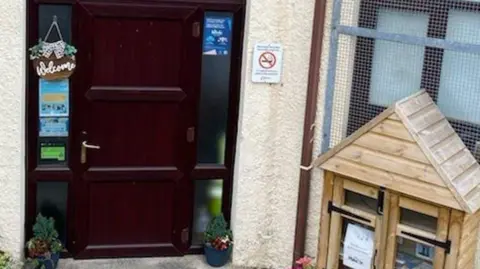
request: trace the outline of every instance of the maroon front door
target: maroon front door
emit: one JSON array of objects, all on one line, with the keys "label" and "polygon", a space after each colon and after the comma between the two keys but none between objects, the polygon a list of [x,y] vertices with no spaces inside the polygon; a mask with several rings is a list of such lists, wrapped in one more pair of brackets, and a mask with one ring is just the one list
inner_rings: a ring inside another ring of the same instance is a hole
[{"label": "maroon front door", "polygon": [[121,4],[106,0],[91,2],[78,1],[73,8],[73,42],[78,48],[77,61],[78,65],[72,80],[72,124],[71,128],[74,178],[75,215],[74,254],[77,258],[159,255],[181,255],[188,247],[188,228],[192,220],[192,182],[189,177],[195,161],[195,139],[194,135],[201,69],[201,39],[199,35],[203,13],[194,6],[153,3],[137,3]]}]

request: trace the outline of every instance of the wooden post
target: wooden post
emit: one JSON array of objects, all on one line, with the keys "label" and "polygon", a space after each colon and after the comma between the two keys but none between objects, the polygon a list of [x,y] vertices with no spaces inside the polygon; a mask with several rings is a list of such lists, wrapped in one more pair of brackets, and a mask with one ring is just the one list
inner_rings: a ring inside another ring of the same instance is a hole
[{"label": "wooden post", "polygon": [[445,268],[456,268],[461,235],[462,229],[462,225],[464,217],[464,213],[460,211],[456,210],[452,210],[450,220],[448,239],[451,241],[451,246],[450,253],[446,257]]},{"label": "wooden post", "polygon": [[[342,219],[341,215],[335,212],[332,212],[330,218],[331,216],[331,224],[329,238],[328,247],[329,249],[327,259],[327,269],[338,269],[339,258],[341,241],[342,223]],[[333,204],[340,207],[344,202],[344,198],[343,179],[339,177],[335,177],[334,181],[333,198]]]},{"label": "wooden post", "polygon": [[330,226],[330,215],[328,211],[328,202],[332,200],[333,196],[334,174],[331,172],[324,170],[324,179],[323,194],[321,202],[321,215],[319,237],[318,244],[316,269],[322,269],[326,267],[327,260],[328,246],[328,242]]},{"label": "wooden post", "polygon": [[[447,240],[450,214],[450,210],[446,208],[442,207],[440,209],[439,207],[439,212],[437,224],[436,240],[443,242]],[[438,247],[435,248],[435,253],[433,263],[433,268],[436,269],[442,269],[444,268],[445,256],[445,249]]]},{"label": "wooden post", "polygon": [[396,232],[397,225],[399,221],[400,216],[399,203],[399,195],[391,193],[390,197],[389,214],[389,220],[387,240],[386,248],[385,263],[385,269],[395,269],[396,249],[396,238],[397,230]]}]

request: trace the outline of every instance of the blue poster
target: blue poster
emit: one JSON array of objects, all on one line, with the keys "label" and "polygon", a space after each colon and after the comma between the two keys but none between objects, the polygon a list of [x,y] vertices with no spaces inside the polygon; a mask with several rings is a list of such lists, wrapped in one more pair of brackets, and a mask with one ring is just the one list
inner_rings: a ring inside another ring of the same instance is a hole
[{"label": "blue poster", "polygon": [[60,80],[49,80],[39,79],[39,113],[40,117],[56,116],[54,117],[69,116],[69,83],[68,79]]},{"label": "blue poster", "polygon": [[203,55],[229,55],[231,45],[232,23],[232,16],[229,16],[224,13],[219,13],[207,12],[205,16],[203,36]]},{"label": "blue poster", "polygon": [[39,132],[39,136],[42,137],[67,137],[68,135],[68,118],[64,117],[50,117],[48,118],[40,118],[39,126],[40,126]]}]

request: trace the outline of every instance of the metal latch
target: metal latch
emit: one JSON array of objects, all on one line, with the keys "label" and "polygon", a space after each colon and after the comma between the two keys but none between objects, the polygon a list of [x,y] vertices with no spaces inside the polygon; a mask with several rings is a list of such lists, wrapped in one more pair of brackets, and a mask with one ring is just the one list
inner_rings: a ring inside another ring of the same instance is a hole
[{"label": "metal latch", "polygon": [[385,191],[384,193],[385,188],[383,187],[382,186],[378,192],[377,207],[377,209],[376,210],[378,215],[383,216],[384,212],[384,199]]}]

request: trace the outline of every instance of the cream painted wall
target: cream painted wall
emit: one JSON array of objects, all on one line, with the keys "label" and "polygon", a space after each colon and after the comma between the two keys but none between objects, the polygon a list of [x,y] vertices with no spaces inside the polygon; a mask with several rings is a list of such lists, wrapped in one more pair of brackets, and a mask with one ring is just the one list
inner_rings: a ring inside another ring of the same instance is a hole
[{"label": "cream painted wall", "polygon": [[[232,215],[232,225],[236,240],[233,255],[233,263],[237,265],[273,268],[284,268],[291,262],[295,224],[299,170],[303,129],[312,27],[314,0],[247,0],[248,5],[247,10],[245,33],[243,67],[243,79],[234,187]],[[284,45],[284,55],[282,85],[251,84],[252,48],[256,42],[278,42]]]},{"label": "cream painted wall", "polygon": [[24,124],[25,68],[25,62],[24,58],[26,43],[25,23],[26,1],[22,0],[2,0],[0,4],[0,248],[9,251],[17,258],[21,256],[21,251],[23,247],[24,237],[25,180],[24,171]]}]

